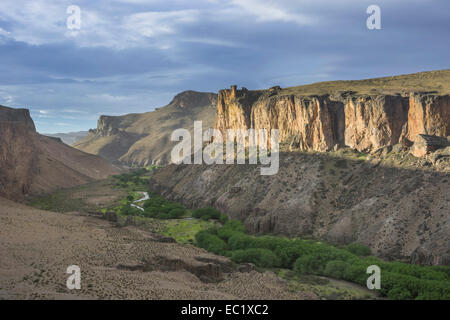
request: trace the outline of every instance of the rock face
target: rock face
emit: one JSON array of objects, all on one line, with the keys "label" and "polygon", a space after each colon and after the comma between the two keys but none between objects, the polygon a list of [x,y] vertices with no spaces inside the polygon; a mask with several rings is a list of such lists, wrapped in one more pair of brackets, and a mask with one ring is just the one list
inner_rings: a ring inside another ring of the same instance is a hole
[{"label": "rock face", "polygon": [[[150,185],[152,190],[193,207],[213,206],[232,218],[241,220],[250,233],[275,233],[292,236],[306,236],[337,243],[361,242],[371,247],[374,254],[387,259],[410,259],[413,263],[436,264],[448,264],[450,260],[449,158],[447,149],[438,150],[424,159],[416,159],[406,151],[416,140],[415,155],[421,157],[437,148],[436,141],[443,141],[450,133],[450,86],[450,70],[444,71],[366,80],[329,82],[283,89],[276,87],[266,90],[250,91],[245,88],[238,90],[234,84],[229,90],[221,90],[218,95],[216,120],[214,126],[224,137],[227,129],[278,129],[281,143],[288,147],[281,151],[310,150],[319,152],[290,152],[280,154],[280,171],[272,176],[261,176],[258,165],[171,165],[158,171]],[[357,156],[351,160],[345,157],[343,145],[358,150]],[[393,150],[399,157],[398,163],[384,163],[392,158]],[[370,153],[367,159],[358,152]],[[332,158],[326,151],[334,151]]]},{"label": "rock face", "polygon": [[337,144],[344,144],[359,151],[371,153],[388,146],[392,146],[401,142],[411,144],[418,134],[432,134],[446,137],[450,132],[450,96],[443,95],[412,93],[408,96],[400,95],[365,95],[349,94],[314,96],[285,95],[279,90],[258,91],[238,90],[234,86],[229,90],[220,90],[218,98],[217,116],[214,126],[224,134],[227,129],[268,129],[279,129],[280,142],[288,142],[292,148],[302,150],[326,151],[330,150]]},{"label": "rock face", "polygon": [[349,146],[360,151],[368,152],[372,152],[387,146],[392,146],[398,143],[404,126],[406,123],[408,111],[407,99],[399,96],[376,96],[374,97],[351,97],[346,103],[344,108],[345,118],[345,126],[344,131],[345,139],[344,143]]},{"label": "rock face", "polygon": [[184,128],[192,132],[194,121],[201,120],[205,129],[213,125],[217,100],[217,94],[191,91],[185,91],[175,96],[169,105],[151,112],[140,114],[129,114],[122,116],[101,116],[98,121],[97,129],[90,131],[88,137],[74,144],[74,147],[89,153],[99,155],[106,159],[124,164],[145,166],[166,164],[170,163],[170,153],[173,147],[177,142],[170,142],[171,133],[176,129]]},{"label": "rock face", "polygon": [[68,187],[89,182],[95,179],[100,179],[119,172],[119,170],[100,158],[69,147],[56,139],[38,134],[35,130],[34,124],[27,109],[14,109],[6,107],[0,107],[0,195],[15,200],[21,200],[25,195],[46,192],[62,187]]},{"label": "rock face", "polygon": [[450,143],[446,138],[432,135],[418,134],[411,149],[412,154],[417,157],[423,157],[429,153],[447,147]]},{"label": "rock face", "polygon": [[[413,255],[412,261],[428,264],[448,264],[450,260],[450,207],[450,171],[435,171],[431,168],[386,166],[378,160],[363,161],[356,159],[352,160],[321,153],[280,153],[280,168],[278,174],[271,176],[261,176],[259,165],[170,165],[157,171],[150,183],[150,189],[193,208],[213,206],[230,217],[242,221],[247,231],[255,233],[310,237],[337,244],[356,242],[368,245],[374,254],[385,259],[407,259]],[[418,258],[413,252],[425,252],[427,256]],[[398,157],[410,157],[407,151]]]},{"label": "rock face", "polygon": [[445,137],[450,134],[450,96],[448,95],[443,96],[429,95],[411,94],[409,101],[409,105],[407,134],[407,138],[413,142],[418,134],[435,135]]}]

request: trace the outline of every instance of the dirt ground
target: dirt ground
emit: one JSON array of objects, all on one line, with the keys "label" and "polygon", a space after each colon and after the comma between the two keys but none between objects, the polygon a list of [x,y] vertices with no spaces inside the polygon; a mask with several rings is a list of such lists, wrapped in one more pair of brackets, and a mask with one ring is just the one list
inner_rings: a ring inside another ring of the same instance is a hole
[{"label": "dirt ground", "polygon": [[[162,242],[153,234],[131,227],[120,228],[105,220],[73,213],[65,214],[39,210],[1,198],[0,200],[0,299],[313,299],[317,298],[314,294],[289,291],[287,282],[270,272],[260,273],[255,271],[245,272],[229,271],[230,263],[226,258],[216,256],[194,246]],[[69,265],[78,265],[81,270],[81,290],[68,290],[65,284],[69,275],[66,271]],[[199,276],[203,274],[208,275],[209,279]]]}]

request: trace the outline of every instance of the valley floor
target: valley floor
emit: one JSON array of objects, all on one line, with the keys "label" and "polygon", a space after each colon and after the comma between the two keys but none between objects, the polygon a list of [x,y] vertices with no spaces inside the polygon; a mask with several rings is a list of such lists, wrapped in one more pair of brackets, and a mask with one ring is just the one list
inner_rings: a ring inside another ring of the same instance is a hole
[{"label": "valley floor", "polygon": [[[57,213],[36,209],[4,199],[0,197],[0,299],[316,299],[316,294],[296,291],[289,288],[289,283],[270,272],[260,273],[256,271],[223,273],[228,267],[228,263],[225,259],[188,244],[169,243],[161,242],[154,234],[140,230],[134,227],[117,227],[108,221],[78,213]],[[78,265],[81,270],[81,290],[68,290],[66,286],[68,275],[66,271],[69,265]],[[202,273],[208,274],[212,277],[224,277],[221,282],[209,282],[196,276]]]}]

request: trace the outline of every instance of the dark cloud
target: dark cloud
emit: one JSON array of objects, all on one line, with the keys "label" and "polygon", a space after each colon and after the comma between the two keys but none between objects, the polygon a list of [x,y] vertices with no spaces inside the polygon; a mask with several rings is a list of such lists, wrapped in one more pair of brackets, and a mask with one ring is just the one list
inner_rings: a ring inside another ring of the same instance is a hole
[{"label": "dark cloud", "polygon": [[[85,33],[75,37],[64,36],[64,17],[43,24],[25,25],[27,15],[34,13],[13,5],[16,1],[6,0],[12,8],[10,12],[0,6],[0,104],[6,104],[53,110],[55,121],[66,124],[69,131],[95,126],[96,113],[145,112],[169,102],[172,95],[187,89],[213,91],[236,84],[256,89],[274,85],[289,86],[327,80],[356,79],[449,68],[450,49],[448,12],[450,8],[448,1],[378,1],[382,11],[382,30],[367,30],[366,25],[366,9],[373,1],[291,1],[285,0],[278,2],[250,0],[247,7],[236,1],[135,1],[119,0],[105,2],[80,1],[80,6],[89,14]],[[63,119],[62,110],[68,107],[92,114],[90,118],[80,114],[78,119]],[[38,127],[43,131],[50,131],[51,122],[42,120]],[[58,13],[62,9],[50,7],[51,0],[40,0]],[[132,16],[141,12],[153,12],[147,17]]]}]

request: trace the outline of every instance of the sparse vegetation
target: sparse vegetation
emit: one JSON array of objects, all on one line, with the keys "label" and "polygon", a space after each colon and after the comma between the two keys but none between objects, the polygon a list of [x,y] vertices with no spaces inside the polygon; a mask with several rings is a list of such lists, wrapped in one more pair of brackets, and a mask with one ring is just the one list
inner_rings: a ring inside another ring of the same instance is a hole
[{"label": "sparse vegetation", "polygon": [[[212,222],[195,219],[170,219],[166,220],[158,220],[161,224],[159,232],[166,236],[172,237],[179,243],[194,243],[195,237],[198,232],[211,228],[213,226]],[[144,218],[147,220],[152,220],[148,218]]]},{"label": "sparse vegetation", "polygon": [[357,243],[353,243],[348,245],[344,248],[344,249],[356,255],[361,256],[368,256],[372,253],[371,252],[370,248],[364,245]]},{"label": "sparse vegetation", "polygon": [[151,194],[149,199],[145,201],[143,205],[144,209],[143,215],[146,217],[162,219],[176,219],[180,218],[188,212],[185,207],[177,203],[169,201],[162,197],[155,194]]},{"label": "sparse vegetation", "polygon": [[292,239],[273,236],[253,236],[245,234],[244,230],[239,221],[229,220],[220,228],[215,227],[199,232],[196,236],[197,245],[215,253],[228,256],[237,263],[250,262],[262,268],[270,268],[274,267],[292,269],[297,276],[306,275],[326,276],[339,280],[345,280],[365,287],[368,275],[366,272],[369,265],[378,265],[382,271],[382,285],[380,293],[391,299],[450,299],[450,267],[440,267],[414,265],[398,262],[386,262],[374,257],[370,256],[370,249],[358,243],[354,243],[341,248],[334,247],[330,245],[312,240]]},{"label": "sparse vegetation", "polygon": [[152,169],[149,170],[145,168],[141,168],[139,169],[135,169],[128,173],[113,176],[116,186],[130,191],[140,191],[148,189],[148,182],[150,175],[154,170]]},{"label": "sparse vegetation", "polygon": [[39,209],[65,213],[66,212],[81,212],[86,213],[96,211],[101,211],[102,208],[118,206],[127,202],[122,200],[128,195],[128,191],[116,187],[113,179],[111,178],[105,180],[92,182],[87,184],[70,188],[58,190],[52,193],[33,197],[26,203],[35,208]]},{"label": "sparse vegetation", "polygon": [[193,217],[196,218],[204,220],[216,219],[220,219],[221,217],[221,213],[217,210],[213,208],[198,208],[200,209],[195,209],[192,214]]}]

